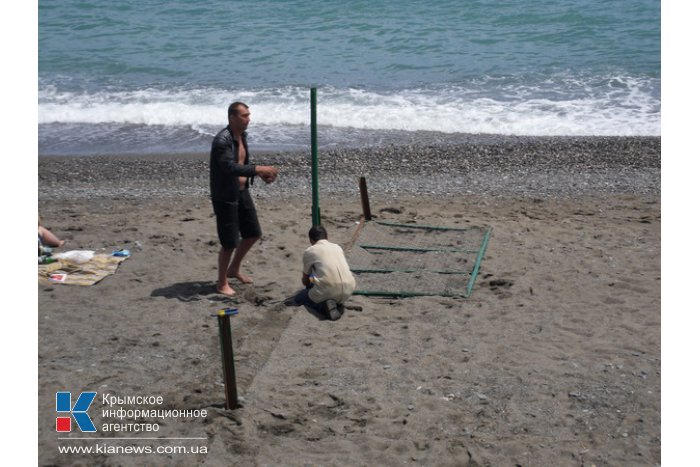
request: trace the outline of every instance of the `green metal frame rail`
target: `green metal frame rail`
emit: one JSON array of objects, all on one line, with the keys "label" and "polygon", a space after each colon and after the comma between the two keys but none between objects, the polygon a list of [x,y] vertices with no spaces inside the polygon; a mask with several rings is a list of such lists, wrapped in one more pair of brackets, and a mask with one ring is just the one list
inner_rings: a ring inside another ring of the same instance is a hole
[{"label": "green metal frame rail", "polygon": [[316,226],[321,225],[321,217],[319,197],[318,149],[317,136],[317,90],[314,86],[310,91],[310,109],[311,143],[312,187],[312,225]]}]

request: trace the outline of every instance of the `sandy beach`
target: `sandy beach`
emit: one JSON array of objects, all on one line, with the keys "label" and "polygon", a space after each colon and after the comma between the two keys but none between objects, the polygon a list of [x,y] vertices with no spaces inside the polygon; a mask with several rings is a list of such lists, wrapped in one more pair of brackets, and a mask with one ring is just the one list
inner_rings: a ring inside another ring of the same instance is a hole
[{"label": "sandy beach", "polygon": [[[279,181],[268,186],[258,180],[253,188],[264,236],[247,257],[243,268],[254,278],[254,285],[232,284],[240,296],[233,300],[215,293],[217,237],[208,188],[208,153],[183,155],[39,157],[39,209],[45,225],[68,242],[62,250],[128,248],[132,254],[114,275],[93,286],[38,285],[39,465],[291,465],[424,465],[429,466],[656,465],[661,463],[660,258],[660,138],[547,138],[474,136],[467,139],[355,149],[327,149],[321,152],[321,215],[332,242],[348,244],[362,212],[356,179],[366,175],[373,214],[379,220],[453,227],[490,227],[493,231],[471,297],[351,298],[352,308],[338,321],[323,320],[301,308],[286,308],[279,302],[300,287],[301,259],[311,218],[311,191],[306,153],[253,153],[253,161],[280,167]],[[63,436],[56,432],[56,391],[98,392],[89,414],[98,429],[94,440],[77,430]],[[240,410],[226,411],[216,309],[238,306],[232,325]],[[155,409],[188,414],[206,412],[206,417],[109,417],[104,409]],[[108,406],[104,395],[162,397],[162,404]],[[157,432],[102,430],[105,424],[158,424]],[[103,451],[62,453],[61,446],[99,447]],[[126,446],[153,448],[152,454],[128,452]]]}]

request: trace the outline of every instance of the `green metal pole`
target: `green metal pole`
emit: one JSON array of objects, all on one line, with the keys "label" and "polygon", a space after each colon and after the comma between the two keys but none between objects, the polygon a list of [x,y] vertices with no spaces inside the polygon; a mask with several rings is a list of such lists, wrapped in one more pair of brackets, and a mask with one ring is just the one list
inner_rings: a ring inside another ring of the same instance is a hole
[{"label": "green metal pole", "polygon": [[311,135],[312,169],[312,222],[314,226],[321,225],[319,198],[318,173],[318,156],[317,133],[316,102],[316,88],[312,86],[310,95],[311,103]]},{"label": "green metal pole", "polygon": [[472,289],[476,280],[480,265],[485,253],[489,240],[491,232],[490,226],[486,231],[484,235],[480,251],[478,254],[467,288],[466,293],[466,297],[469,297],[471,295]]}]

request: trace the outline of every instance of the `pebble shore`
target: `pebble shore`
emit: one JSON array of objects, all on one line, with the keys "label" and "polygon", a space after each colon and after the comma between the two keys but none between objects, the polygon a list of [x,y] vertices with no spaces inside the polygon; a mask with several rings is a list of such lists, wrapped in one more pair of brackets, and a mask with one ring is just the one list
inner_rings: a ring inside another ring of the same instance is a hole
[{"label": "pebble shore", "polygon": [[[580,196],[613,194],[656,195],[660,194],[661,141],[659,137],[529,137],[475,135],[453,141],[449,137],[427,138],[424,143],[404,145],[391,144],[377,147],[323,149],[319,151],[319,184],[323,196],[344,197],[358,192],[357,181],[360,176],[367,177],[370,193],[390,197],[435,196],[511,196],[575,198]],[[157,197],[190,196],[209,197],[209,153],[175,154],[84,156],[38,156],[39,201],[50,199],[82,199],[100,197],[132,199]],[[277,182],[267,186],[257,179],[254,188],[257,197],[309,197],[311,192],[310,151],[260,153],[251,146],[253,163],[277,166],[281,172]]]}]

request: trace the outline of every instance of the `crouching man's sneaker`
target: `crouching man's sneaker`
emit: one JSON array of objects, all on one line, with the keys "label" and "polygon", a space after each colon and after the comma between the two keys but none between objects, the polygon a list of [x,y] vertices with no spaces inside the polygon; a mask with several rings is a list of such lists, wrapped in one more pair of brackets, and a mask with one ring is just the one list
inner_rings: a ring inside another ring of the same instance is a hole
[{"label": "crouching man's sneaker", "polygon": [[326,304],[326,309],[331,320],[336,321],[334,320],[338,320],[341,316],[341,313],[339,309],[338,304],[333,300],[328,300],[324,303]]}]

